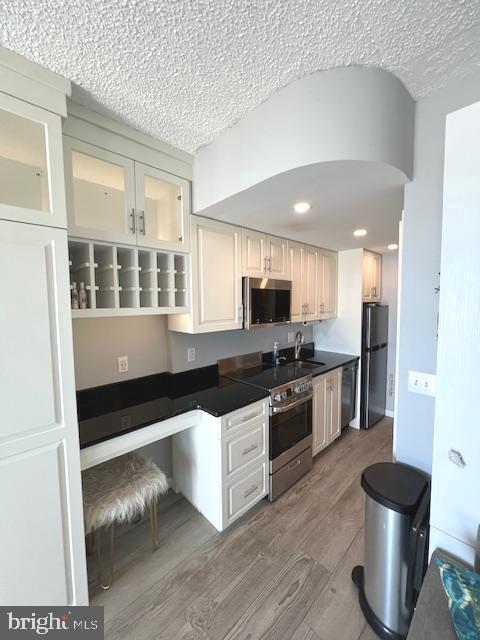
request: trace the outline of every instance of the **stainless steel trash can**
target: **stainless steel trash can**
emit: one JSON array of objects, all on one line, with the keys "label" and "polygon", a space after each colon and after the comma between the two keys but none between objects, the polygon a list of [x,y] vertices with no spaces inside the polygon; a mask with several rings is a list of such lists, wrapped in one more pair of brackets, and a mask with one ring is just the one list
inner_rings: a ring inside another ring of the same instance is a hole
[{"label": "stainless steel trash can", "polygon": [[366,494],[365,519],[365,549],[364,566],[355,567],[352,572],[352,578],[359,590],[359,602],[367,621],[380,638],[391,640],[403,640],[407,635],[415,604],[426,568],[428,522],[430,498],[429,478],[422,472],[412,467],[399,463],[379,463],[370,466],[362,474],[361,484]]}]

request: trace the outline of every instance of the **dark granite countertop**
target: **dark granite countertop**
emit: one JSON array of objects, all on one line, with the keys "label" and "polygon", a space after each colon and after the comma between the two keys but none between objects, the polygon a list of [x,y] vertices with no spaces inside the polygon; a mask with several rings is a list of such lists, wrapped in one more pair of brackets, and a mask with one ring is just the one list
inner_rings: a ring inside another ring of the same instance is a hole
[{"label": "dark granite countertop", "polygon": [[221,416],[260,400],[268,396],[269,392],[220,377],[216,365],[178,374],[165,373],[84,390],[77,392],[77,402],[79,422],[80,447],[84,448],[92,445],[195,409],[200,409],[216,417]]},{"label": "dark granite countertop", "polygon": [[[269,396],[269,391],[219,376],[217,365],[211,366],[175,374],[163,373],[79,391],[77,393],[77,402],[79,423],[80,447],[84,448],[173,417],[195,409],[200,409],[214,416],[219,417]],[[315,350],[312,343],[302,347],[301,359],[312,364],[323,363],[307,369],[299,368],[299,377],[310,373],[315,377],[358,359],[356,356]],[[289,348],[282,351],[289,361],[293,361],[293,350]]]},{"label": "dark granite countertop", "polygon": [[302,349],[301,356],[305,361],[315,363],[324,363],[311,371],[314,377],[343,366],[359,359],[359,356],[339,353],[316,350],[307,346],[307,348]]}]

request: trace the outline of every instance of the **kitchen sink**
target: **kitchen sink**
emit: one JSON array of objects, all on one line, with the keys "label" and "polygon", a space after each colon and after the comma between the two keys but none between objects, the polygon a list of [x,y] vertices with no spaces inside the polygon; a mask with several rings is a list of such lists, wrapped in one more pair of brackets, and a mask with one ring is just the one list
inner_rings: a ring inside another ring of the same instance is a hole
[{"label": "kitchen sink", "polygon": [[321,366],[325,366],[325,363],[320,362],[306,361],[300,360],[296,360],[292,363],[302,368],[307,369],[313,369],[317,368]]}]

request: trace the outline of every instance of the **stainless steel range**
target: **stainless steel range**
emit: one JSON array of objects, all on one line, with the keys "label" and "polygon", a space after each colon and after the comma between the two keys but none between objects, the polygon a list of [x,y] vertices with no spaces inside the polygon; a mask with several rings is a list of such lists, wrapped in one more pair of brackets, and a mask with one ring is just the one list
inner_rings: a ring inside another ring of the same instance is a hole
[{"label": "stainless steel range", "polygon": [[273,501],[294,484],[312,468],[312,408],[313,388],[311,375],[298,364],[294,362],[279,366],[262,363],[262,352],[218,361],[219,373],[223,376],[270,391],[269,449],[270,469],[269,501]]}]

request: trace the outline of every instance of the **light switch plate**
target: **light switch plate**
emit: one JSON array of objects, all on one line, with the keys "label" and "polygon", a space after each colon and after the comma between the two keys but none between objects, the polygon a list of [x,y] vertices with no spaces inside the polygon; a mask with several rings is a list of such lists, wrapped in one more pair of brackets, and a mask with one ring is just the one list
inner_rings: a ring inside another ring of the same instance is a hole
[{"label": "light switch plate", "polygon": [[434,397],[436,393],[436,375],[413,371],[409,371],[408,382],[408,390],[411,392]]},{"label": "light switch plate", "polygon": [[290,331],[289,333],[288,331],[287,337],[288,343],[293,343],[295,340],[295,333],[294,331]]}]

